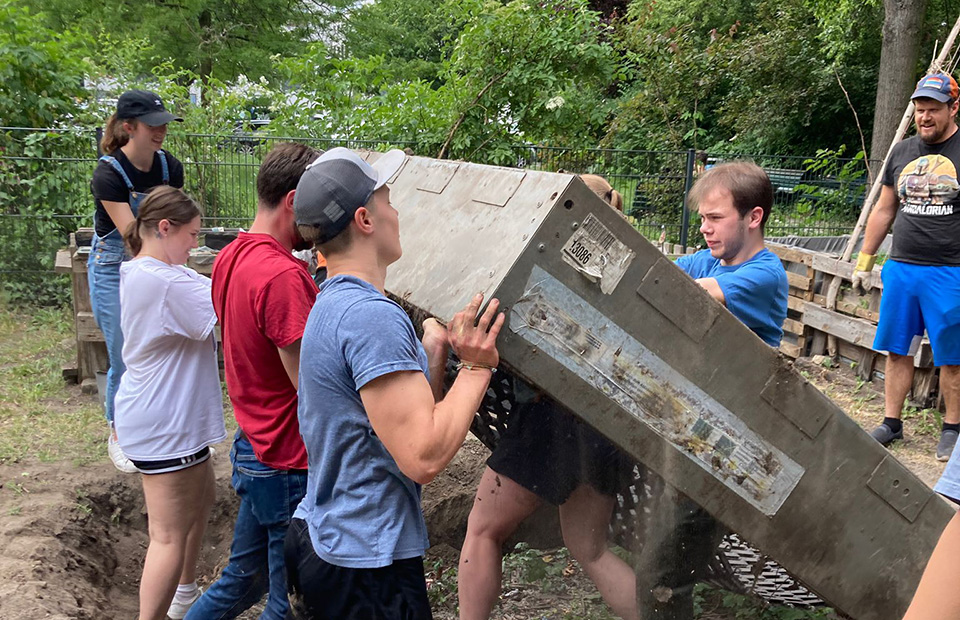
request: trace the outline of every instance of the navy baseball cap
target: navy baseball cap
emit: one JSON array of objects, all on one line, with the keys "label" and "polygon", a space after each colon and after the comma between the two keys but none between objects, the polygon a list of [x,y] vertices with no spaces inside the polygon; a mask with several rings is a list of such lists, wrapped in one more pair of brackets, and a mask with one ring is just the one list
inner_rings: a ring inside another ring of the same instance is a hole
[{"label": "navy baseball cap", "polygon": [[916,89],[911,97],[911,100],[919,98],[928,98],[945,103],[957,99],[960,94],[960,89],[953,77],[948,74],[942,73],[935,73],[924,76],[917,84]]},{"label": "navy baseball cap", "polygon": [[358,209],[368,203],[374,192],[385,184],[402,167],[406,156],[403,151],[395,149],[383,154],[372,166],[348,148],[336,147],[324,153],[306,168],[297,186],[293,205],[296,224],[313,226],[320,229],[315,242],[322,244],[334,238],[347,227]]},{"label": "navy baseball cap", "polygon": [[167,111],[159,95],[150,91],[140,90],[131,90],[124,93],[118,98],[116,116],[120,119],[134,119],[153,127],[164,125],[173,121],[183,122],[183,118],[174,115]]}]

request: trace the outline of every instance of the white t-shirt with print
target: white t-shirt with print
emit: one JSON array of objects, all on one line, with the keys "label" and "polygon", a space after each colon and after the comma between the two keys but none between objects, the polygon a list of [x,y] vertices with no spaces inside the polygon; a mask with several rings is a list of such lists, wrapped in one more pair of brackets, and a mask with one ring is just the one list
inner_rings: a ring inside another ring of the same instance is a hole
[{"label": "white t-shirt with print", "polygon": [[217,319],[212,305],[210,280],[189,268],[168,264],[150,257],[143,257],[123,263],[120,268],[121,329],[124,336],[122,355],[126,367],[115,400],[115,426],[120,447],[127,457],[136,461],[154,461],[178,458],[194,454],[206,446],[222,441],[226,438],[214,329]]}]

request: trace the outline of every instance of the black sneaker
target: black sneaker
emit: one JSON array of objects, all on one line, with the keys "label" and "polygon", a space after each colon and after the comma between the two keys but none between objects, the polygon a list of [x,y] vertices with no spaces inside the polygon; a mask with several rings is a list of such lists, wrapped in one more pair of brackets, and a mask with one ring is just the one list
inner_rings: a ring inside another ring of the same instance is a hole
[{"label": "black sneaker", "polygon": [[895,432],[886,424],[882,424],[870,432],[870,435],[882,445],[886,447],[890,445],[894,441],[903,439],[903,434],[902,427],[899,431]]},{"label": "black sneaker", "polygon": [[936,451],[936,460],[943,462],[949,460],[957,442],[959,432],[951,430],[943,430]]}]

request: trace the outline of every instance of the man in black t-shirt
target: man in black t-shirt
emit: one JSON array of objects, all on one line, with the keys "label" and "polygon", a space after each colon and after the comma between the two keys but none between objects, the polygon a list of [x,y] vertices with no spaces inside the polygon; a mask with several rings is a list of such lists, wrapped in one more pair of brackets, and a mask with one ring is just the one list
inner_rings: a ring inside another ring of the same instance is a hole
[{"label": "man in black t-shirt", "polygon": [[956,121],[960,91],[956,82],[949,74],[935,73],[921,78],[912,97],[917,135],[898,144],[889,156],[880,197],[869,218],[853,278],[854,285],[869,287],[869,276],[880,244],[893,224],[893,244],[891,254],[882,271],[883,285],[879,322],[873,349],[889,352],[885,370],[885,419],[870,435],[885,446],[903,437],[901,413],[905,399],[912,385],[916,347],[925,330],[929,335],[936,365],[940,367],[940,385],[947,409],[936,454],[937,460],[949,460],[960,431],[960,185],[957,171],[960,166],[960,137]]}]

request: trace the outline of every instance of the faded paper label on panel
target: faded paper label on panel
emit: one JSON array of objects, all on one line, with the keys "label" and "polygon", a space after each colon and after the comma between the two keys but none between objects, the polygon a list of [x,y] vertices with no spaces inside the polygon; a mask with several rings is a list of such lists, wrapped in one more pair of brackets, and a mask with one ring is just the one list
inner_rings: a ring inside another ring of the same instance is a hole
[{"label": "faded paper label on panel", "polygon": [[510,329],[539,350],[553,358],[645,424],[711,475],[767,516],[774,516],[803,476],[804,469],[776,447],[754,432],[739,418],[545,271],[535,265],[523,296],[511,308]]}]

